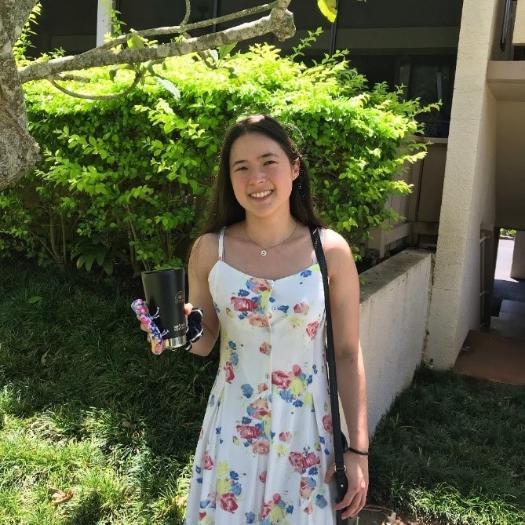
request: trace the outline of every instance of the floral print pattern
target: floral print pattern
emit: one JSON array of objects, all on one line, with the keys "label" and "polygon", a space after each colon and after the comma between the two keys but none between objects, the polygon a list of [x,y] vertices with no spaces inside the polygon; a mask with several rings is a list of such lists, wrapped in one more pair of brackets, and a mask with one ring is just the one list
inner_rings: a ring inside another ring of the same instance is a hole
[{"label": "floral print pattern", "polygon": [[334,497],[336,488],[324,482],[324,475],[333,458],[333,439],[324,350],[324,296],[320,271],[316,263],[295,274],[276,280],[264,279],[247,275],[219,259],[209,274],[209,287],[221,328],[220,361],[217,376],[209,397],[196,451],[184,525],[303,525],[315,523],[335,525]]}]

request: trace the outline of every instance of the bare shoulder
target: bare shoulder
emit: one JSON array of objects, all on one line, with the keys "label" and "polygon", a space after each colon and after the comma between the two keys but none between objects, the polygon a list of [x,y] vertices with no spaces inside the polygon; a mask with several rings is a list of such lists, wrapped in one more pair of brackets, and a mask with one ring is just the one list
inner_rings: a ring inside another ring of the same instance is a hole
[{"label": "bare shoulder", "polygon": [[337,232],[331,229],[325,229],[323,239],[323,248],[325,252],[330,275],[334,276],[341,271],[348,270],[349,266],[355,268],[355,264],[351,249],[345,238]]},{"label": "bare shoulder", "polygon": [[351,255],[351,249],[347,241],[342,235],[335,231],[331,229],[325,229],[323,239],[323,247],[326,253],[331,254],[335,257],[338,257]]},{"label": "bare shoulder", "polygon": [[193,244],[191,251],[189,263],[191,270],[201,276],[207,276],[218,258],[218,247],[219,243],[218,238],[218,234],[214,233],[207,233],[198,237]]}]

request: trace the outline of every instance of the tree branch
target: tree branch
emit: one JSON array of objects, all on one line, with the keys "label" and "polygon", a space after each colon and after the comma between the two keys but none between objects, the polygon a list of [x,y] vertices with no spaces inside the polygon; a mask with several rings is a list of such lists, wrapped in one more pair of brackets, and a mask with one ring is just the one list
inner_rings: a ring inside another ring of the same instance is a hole
[{"label": "tree branch", "polygon": [[74,92],[60,85],[55,81],[60,80],[65,80],[61,76],[54,79],[48,79],[52,85],[60,91],[68,95],[73,97],[91,100],[105,100],[114,98],[124,96],[133,90],[137,85],[140,81],[142,75],[138,72],[135,72],[135,76],[133,81],[131,85],[130,85],[122,91],[118,93],[107,95],[88,95]]},{"label": "tree branch", "polygon": [[182,19],[181,25],[186,25],[189,19],[191,12],[191,4],[190,0],[185,0],[185,14],[183,20]]},{"label": "tree branch", "polygon": [[[260,14],[269,11],[278,5],[278,0],[274,2],[246,9],[218,17],[185,25],[171,26],[155,28],[131,32],[113,39],[82,54],[90,54],[102,49],[110,49],[124,43],[135,34],[147,38],[153,36],[163,36],[179,34],[197,29],[201,29],[215,25],[229,22],[238,19]],[[285,7],[289,4],[288,0]]]},{"label": "tree branch", "polygon": [[178,42],[173,42],[149,48],[128,48],[116,53],[110,50],[100,50],[96,52],[89,52],[76,56],[63,57],[44,62],[32,64],[20,69],[19,74],[22,83],[34,80],[55,76],[60,72],[83,69],[94,67],[120,64],[139,63],[156,59],[161,59],[171,56],[178,56],[190,53],[211,49],[264,35],[272,32],[281,40],[295,35],[295,27],[293,23],[293,16],[286,8],[290,0],[277,0],[276,6],[269,15],[252,22],[246,23],[215,33],[192,38]]}]

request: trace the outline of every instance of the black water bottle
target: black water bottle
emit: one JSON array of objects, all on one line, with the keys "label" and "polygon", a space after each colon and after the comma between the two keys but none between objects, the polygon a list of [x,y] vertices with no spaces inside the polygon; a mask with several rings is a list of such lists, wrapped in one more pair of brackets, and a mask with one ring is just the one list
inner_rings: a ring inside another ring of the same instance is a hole
[{"label": "black water bottle", "polygon": [[173,350],[186,344],[186,318],[184,314],[185,288],[185,275],[184,268],[175,268],[162,270],[146,271],[141,273],[142,280],[145,297],[149,312],[153,317],[157,312],[159,316],[155,321],[161,333],[166,332],[162,337],[165,342],[165,348]]}]

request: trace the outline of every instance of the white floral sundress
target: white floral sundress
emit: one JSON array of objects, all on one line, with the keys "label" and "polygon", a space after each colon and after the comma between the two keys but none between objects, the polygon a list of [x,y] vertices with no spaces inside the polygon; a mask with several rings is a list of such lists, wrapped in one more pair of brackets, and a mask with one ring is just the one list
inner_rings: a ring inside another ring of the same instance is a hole
[{"label": "white floral sundress", "polygon": [[245,274],[223,261],[224,228],[219,235],[219,258],[208,275],[209,287],[220,323],[221,340],[219,369],[210,394],[196,451],[184,525],[307,525],[333,525],[335,521],[334,501],[335,487],[324,482],[324,476],[333,459],[333,442],[329,394],[324,354],[325,314],[324,296],[321,272],[317,262],[295,274],[275,280],[258,278]]}]

